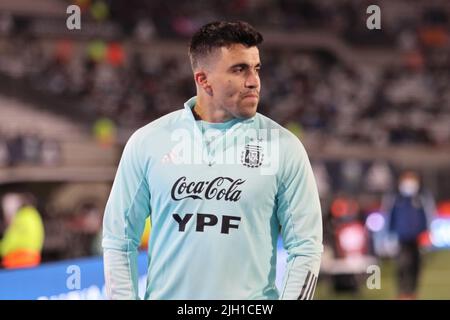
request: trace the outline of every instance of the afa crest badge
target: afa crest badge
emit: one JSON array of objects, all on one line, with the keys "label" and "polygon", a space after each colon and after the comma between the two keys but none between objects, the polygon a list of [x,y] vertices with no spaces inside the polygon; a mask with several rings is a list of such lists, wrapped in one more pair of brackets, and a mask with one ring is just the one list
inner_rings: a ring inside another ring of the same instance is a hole
[{"label": "afa crest badge", "polygon": [[247,144],[244,151],[242,151],[241,156],[241,163],[245,166],[252,168],[260,167],[262,163],[263,159],[263,155],[261,146],[255,145],[249,145]]}]

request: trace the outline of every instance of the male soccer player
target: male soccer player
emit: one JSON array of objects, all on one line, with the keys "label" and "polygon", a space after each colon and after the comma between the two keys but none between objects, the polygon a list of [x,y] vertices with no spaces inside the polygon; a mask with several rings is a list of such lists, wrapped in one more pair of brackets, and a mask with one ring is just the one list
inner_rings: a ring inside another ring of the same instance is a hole
[{"label": "male soccer player", "polygon": [[[319,271],[322,248],[322,220],[318,193],[307,153],[297,137],[273,121],[256,112],[260,93],[259,71],[261,66],[258,48],[264,37],[246,22],[214,22],[203,26],[191,39],[189,53],[198,95],[186,101],[184,108],[157,119],[134,133],[125,147],[105,211],[103,238],[105,275],[108,296],[113,299],[138,299],[137,252],[146,218],[150,216],[152,227],[148,249],[149,261],[145,299],[309,299],[313,297]],[[282,288],[278,290],[275,284],[277,241],[280,231],[288,256],[287,267]]]}]

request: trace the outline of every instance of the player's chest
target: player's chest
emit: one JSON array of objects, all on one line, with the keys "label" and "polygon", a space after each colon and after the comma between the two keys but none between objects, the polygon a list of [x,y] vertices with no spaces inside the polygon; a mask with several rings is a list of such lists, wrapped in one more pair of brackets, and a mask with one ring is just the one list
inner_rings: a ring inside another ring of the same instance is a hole
[{"label": "player's chest", "polygon": [[277,191],[277,181],[276,174],[268,173],[264,174],[259,165],[260,161],[257,154],[252,155],[246,154],[244,149],[242,156],[234,163],[217,163],[217,161],[212,163],[207,160],[197,163],[181,163],[163,162],[157,163],[150,167],[147,173],[147,178],[149,182],[149,187],[152,198],[156,198],[175,201],[179,201],[187,199],[201,201],[218,201],[226,203],[250,203],[256,199],[267,198],[273,199]]}]

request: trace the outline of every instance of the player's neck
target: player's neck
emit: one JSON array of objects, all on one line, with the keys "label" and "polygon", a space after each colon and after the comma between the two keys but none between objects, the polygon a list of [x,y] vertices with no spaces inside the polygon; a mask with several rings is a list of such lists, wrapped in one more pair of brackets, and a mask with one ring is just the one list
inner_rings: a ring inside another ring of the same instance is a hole
[{"label": "player's neck", "polygon": [[205,101],[198,95],[196,103],[192,110],[195,120],[201,120],[212,123],[221,123],[229,121],[233,118],[231,115],[221,108],[216,106],[210,102]]}]

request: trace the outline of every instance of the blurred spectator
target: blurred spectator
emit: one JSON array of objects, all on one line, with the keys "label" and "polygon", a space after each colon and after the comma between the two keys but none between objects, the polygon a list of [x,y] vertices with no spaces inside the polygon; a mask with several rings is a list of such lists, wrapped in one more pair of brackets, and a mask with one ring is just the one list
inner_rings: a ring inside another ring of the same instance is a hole
[{"label": "blurred spectator", "polygon": [[69,217],[65,224],[66,230],[70,235],[70,243],[67,243],[69,253],[66,256],[67,258],[82,257],[101,254],[102,251],[100,242],[101,240],[100,232],[101,234],[102,215],[97,205],[93,203],[88,202],[81,205],[80,209],[74,212],[73,216]]},{"label": "blurred spectator", "polygon": [[325,199],[328,197],[332,190],[331,189],[331,184],[329,175],[325,164],[321,162],[316,161],[312,161],[312,165],[313,171],[316,181],[319,194],[319,195],[321,199]]},{"label": "blurred spectator", "polygon": [[352,194],[357,193],[360,188],[363,170],[361,162],[353,159],[349,159],[342,162],[342,178],[343,182],[342,189]]},{"label": "blurred spectator", "polygon": [[370,167],[367,173],[366,178],[366,189],[371,192],[381,194],[382,192],[384,193],[391,189],[393,185],[393,179],[390,167],[386,162],[382,161],[375,161]]},{"label": "blurred spectator", "polygon": [[34,133],[25,133],[22,137],[22,158],[23,162],[27,163],[28,164],[37,164],[40,162],[41,154],[41,147],[42,143],[38,135]]},{"label": "blurred spectator", "polygon": [[8,166],[10,161],[9,154],[8,146],[6,141],[2,139],[1,135],[0,138],[0,168]]},{"label": "blurred spectator", "polygon": [[31,267],[39,265],[41,261],[41,255],[44,239],[44,229],[41,217],[35,206],[35,201],[33,196],[29,194],[6,194],[3,199],[3,210],[6,226],[7,226],[3,237],[0,243],[0,254],[2,258],[2,266],[6,268],[20,268]]},{"label": "blurred spectator", "polygon": [[42,142],[41,151],[41,160],[43,165],[53,166],[61,163],[61,147],[59,143],[55,140],[53,139],[46,139]]},{"label": "blurred spectator", "polygon": [[112,146],[116,143],[116,139],[117,131],[115,124],[111,119],[105,118],[99,118],[94,124],[93,131],[95,139],[100,146],[104,147],[108,147]]},{"label": "blurred spectator", "polygon": [[143,18],[138,21],[136,26],[134,30],[134,37],[136,40],[144,42],[144,41],[148,41],[152,39],[155,33],[155,30],[154,26],[150,20],[148,19]]},{"label": "blurred spectator", "polygon": [[107,19],[109,14],[109,8],[106,2],[101,0],[96,0],[98,1],[92,2],[90,10],[91,15],[95,20],[99,21],[103,21]]},{"label": "blurred spectator", "polygon": [[12,165],[16,165],[22,162],[23,156],[23,139],[21,135],[17,135],[12,137],[8,140],[8,147],[9,151],[10,163]]},{"label": "blurred spectator", "polygon": [[399,251],[396,258],[398,283],[398,294],[400,299],[415,299],[417,296],[418,281],[420,277],[421,265],[421,254],[419,250],[419,239],[422,234],[428,230],[429,222],[434,211],[434,201],[429,193],[426,192],[421,186],[419,176],[415,171],[405,171],[400,176],[398,186],[398,191],[390,202],[389,208],[387,208],[388,218],[388,230],[397,236],[399,244]]},{"label": "blurred spectator", "polygon": [[32,131],[28,131],[21,133],[9,133],[4,136],[0,136],[0,168],[2,167],[24,165],[56,165],[60,163],[61,157],[61,150],[59,142],[51,138],[44,138]]},{"label": "blurred spectator", "polygon": [[6,35],[10,33],[12,29],[13,25],[13,18],[11,15],[6,12],[7,13],[3,12],[0,15],[0,35]]}]

